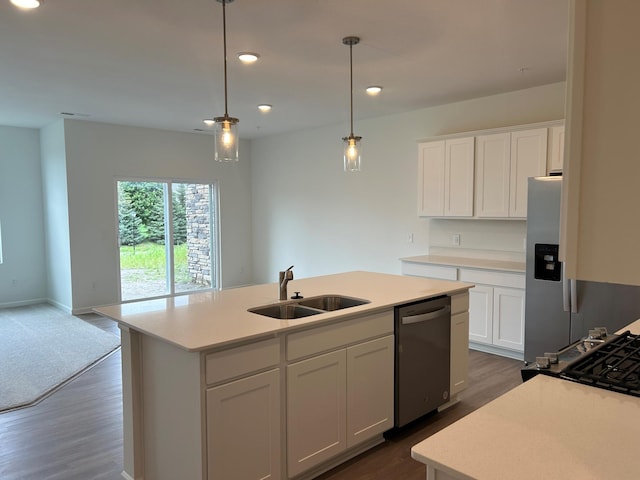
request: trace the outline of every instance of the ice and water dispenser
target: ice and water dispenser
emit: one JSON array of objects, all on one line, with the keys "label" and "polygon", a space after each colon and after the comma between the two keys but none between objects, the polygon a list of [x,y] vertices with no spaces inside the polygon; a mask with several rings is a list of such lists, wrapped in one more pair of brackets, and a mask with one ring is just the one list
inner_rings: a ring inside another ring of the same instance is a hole
[{"label": "ice and water dispenser", "polygon": [[558,258],[559,249],[559,245],[555,244],[535,244],[534,263],[534,278],[540,280],[557,281],[561,281],[561,275],[562,265]]}]

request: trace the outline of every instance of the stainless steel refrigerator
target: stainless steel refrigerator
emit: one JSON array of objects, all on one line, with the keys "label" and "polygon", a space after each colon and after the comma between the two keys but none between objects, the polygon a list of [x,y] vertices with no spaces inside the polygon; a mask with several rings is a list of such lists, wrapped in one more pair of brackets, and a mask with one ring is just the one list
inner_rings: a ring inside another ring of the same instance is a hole
[{"label": "stainless steel refrigerator", "polygon": [[569,280],[565,278],[562,264],[558,259],[560,207],[562,176],[529,178],[528,183],[528,200],[526,254],[525,345],[524,357],[526,362],[531,362],[546,352],[554,352],[588,334],[589,329],[603,326],[613,332],[640,318],[640,287],[606,283]]}]

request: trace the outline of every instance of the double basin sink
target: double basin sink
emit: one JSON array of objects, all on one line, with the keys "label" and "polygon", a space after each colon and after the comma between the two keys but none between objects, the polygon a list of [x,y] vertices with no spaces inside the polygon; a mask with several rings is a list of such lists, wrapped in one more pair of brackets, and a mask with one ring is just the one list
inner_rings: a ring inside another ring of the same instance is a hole
[{"label": "double basin sink", "polygon": [[370,303],[371,301],[352,297],[337,295],[322,295],[289,302],[273,304],[248,309],[249,312],[254,313],[273,318],[285,320],[300,318],[357,306]]}]

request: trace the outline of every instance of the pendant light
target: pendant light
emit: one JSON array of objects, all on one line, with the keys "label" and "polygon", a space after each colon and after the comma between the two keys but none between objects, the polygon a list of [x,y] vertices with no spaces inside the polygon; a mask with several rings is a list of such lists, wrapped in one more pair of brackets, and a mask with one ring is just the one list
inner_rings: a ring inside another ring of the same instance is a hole
[{"label": "pendant light", "polygon": [[215,125],[215,160],[219,162],[227,162],[238,161],[238,141],[237,126],[239,119],[228,116],[227,71],[227,56],[226,33],[226,12],[225,8],[226,4],[235,0],[216,0],[222,4],[223,14],[223,37],[224,59],[224,94],[225,112],[223,116],[213,118]]},{"label": "pendant light", "polygon": [[354,135],[353,130],[353,73],[352,50],[353,45],[357,45],[360,41],[360,38],[355,36],[343,37],[342,43],[349,46],[350,70],[350,135],[347,137],[343,137],[344,145],[344,171],[361,171],[361,146],[360,142],[362,137]]}]

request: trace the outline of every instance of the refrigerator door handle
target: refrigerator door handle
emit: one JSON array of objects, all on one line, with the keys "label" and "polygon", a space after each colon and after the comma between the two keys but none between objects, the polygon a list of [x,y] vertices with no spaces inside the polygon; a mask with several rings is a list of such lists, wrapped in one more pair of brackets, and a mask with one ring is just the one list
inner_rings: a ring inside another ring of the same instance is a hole
[{"label": "refrigerator door handle", "polygon": [[578,313],[577,291],[577,280],[571,278],[570,283],[570,292],[571,296],[570,300],[571,306],[571,313]]}]

